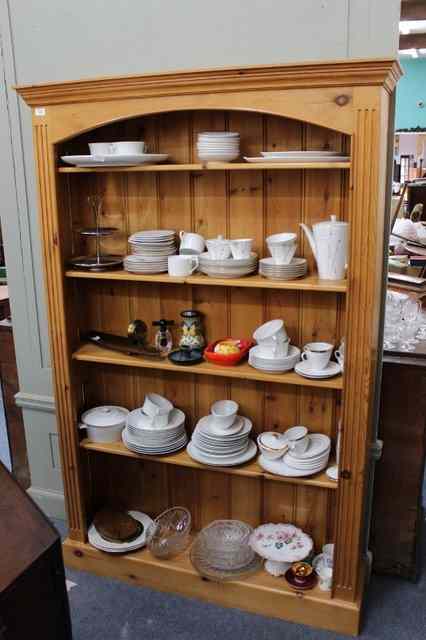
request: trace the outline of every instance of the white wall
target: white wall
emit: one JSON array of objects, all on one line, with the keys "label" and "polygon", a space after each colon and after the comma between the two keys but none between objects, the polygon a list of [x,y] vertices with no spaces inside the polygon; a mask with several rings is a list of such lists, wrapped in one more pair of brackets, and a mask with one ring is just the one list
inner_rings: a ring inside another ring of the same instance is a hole
[{"label": "white wall", "polygon": [[0,88],[0,189],[2,196],[0,214],[5,242],[21,391],[17,401],[23,407],[32,478],[32,494],[48,512],[58,515],[62,510],[61,485],[57,447],[41,269],[35,183],[29,109],[18,100],[10,85],[74,79],[94,76],[138,73],[186,68],[277,63],[306,60],[379,57],[397,57],[400,0],[217,0],[71,0],[0,0],[1,69],[3,82]]}]

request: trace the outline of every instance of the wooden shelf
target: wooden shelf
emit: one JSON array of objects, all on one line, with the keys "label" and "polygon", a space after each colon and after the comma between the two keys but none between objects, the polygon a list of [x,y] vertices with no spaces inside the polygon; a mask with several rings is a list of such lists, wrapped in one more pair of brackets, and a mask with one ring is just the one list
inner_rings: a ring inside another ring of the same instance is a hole
[{"label": "wooden shelf", "polygon": [[259,163],[237,162],[233,163],[219,162],[207,162],[209,163],[171,164],[143,165],[120,167],[82,167],[62,166],[58,167],[58,173],[86,173],[119,172],[149,172],[194,171],[253,170],[289,170],[312,169],[350,169],[352,163],[348,162],[323,162],[273,163],[269,162]]},{"label": "wooden shelf", "polygon": [[105,349],[89,343],[81,345],[72,355],[73,359],[79,361],[130,367],[137,367],[158,370],[233,378],[256,380],[263,382],[271,382],[283,384],[341,390],[343,386],[343,380],[341,375],[325,380],[316,380],[304,378],[293,371],[281,374],[267,373],[255,369],[246,363],[225,367],[213,364],[206,361],[196,365],[186,366],[175,365],[167,359],[161,361],[146,359],[140,356],[134,356]]},{"label": "wooden shelf", "polygon": [[[332,481],[326,474],[325,471],[310,477],[302,478],[283,477],[265,472],[255,460],[242,465],[234,467],[217,467],[200,464],[192,459],[185,450],[169,455],[158,456],[146,455],[140,455],[129,450],[122,442],[116,443],[96,443],[84,438],[79,444],[84,449],[103,453],[141,459],[145,459],[171,465],[194,468],[199,470],[212,471],[240,476],[259,478],[293,484],[312,486],[333,490],[337,489],[337,482]],[[331,460],[330,465],[335,464]]]},{"label": "wooden shelf", "polygon": [[290,281],[278,281],[266,279],[259,275],[254,275],[230,279],[213,278],[203,274],[199,274],[186,277],[171,277],[167,273],[151,275],[134,274],[123,270],[115,270],[100,272],[95,272],[71,270],[67,270],[64,275],[69,278],[80,279],[111,280],[173,284],[178,284],[256,288],[311,291],[339,293],[346,293],[348,286],[346,280],[334,281],[320,280],[317,276],[313,275]]},{"label": "wooden shelf", "polygon": [[308,624],[316,624],[328,629],[352,634],[356,632],[359,613],[359,603],[350,603],[331,597],[330,592],[321,591],[318,587],[306,592],[297,592],[290,589],[284,579],[271,576],[263,568],[257,573],[242,579],[230,582],[215,582],[202,578],[191,564],[188,550],[174,558],[164,560],[154,557],[146,548],[129,554],[110,554],[99,551],[89,544],[67,538],[63,544],[64,559],[67,566],[77,570],[90,571],[98,575],[118,578],[134,585],[149,587],[165,592],[179,593],[185,596],[199,598],[218,605],[242,609],[268,616],[298,622],[304,621]]}]

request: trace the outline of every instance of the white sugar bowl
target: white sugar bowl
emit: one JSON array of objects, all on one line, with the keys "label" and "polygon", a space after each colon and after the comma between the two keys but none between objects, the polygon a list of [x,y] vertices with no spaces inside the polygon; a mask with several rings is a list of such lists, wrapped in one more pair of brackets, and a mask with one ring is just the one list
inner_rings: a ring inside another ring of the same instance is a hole
[{"label": "white sugar bowl", "polygon": [[287,439],[285,438],[283,434],[276,432],[263,432],[257,438],[257,443],[262,455],[271,460],[276,460],[282,457],[287,452],[289,447]]}]

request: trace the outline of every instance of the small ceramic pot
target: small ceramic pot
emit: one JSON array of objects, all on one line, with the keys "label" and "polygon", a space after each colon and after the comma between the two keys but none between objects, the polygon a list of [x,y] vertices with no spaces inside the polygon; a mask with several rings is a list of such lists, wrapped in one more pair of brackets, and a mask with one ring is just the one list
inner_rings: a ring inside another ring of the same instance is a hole
[{"label": "small ceramic pot", "polygon": [[127,416],[129,412],[126,408],[117,406],[111,406],[107,405],[93,408],[83,413],[81,417],[82,422],[78,427],[87,429],[88,438],[93,442],[111,443],[120,441],[122,431],[125,425]]},{"label": "small ceramic pot", "polygon": [[277,432],[263,432],[257,438],[257,443],[262,455],[271,460],[276,460],[284,456],[289,447],[287,439],[281,434]]},{"label": "small ceramic pot", "polygon": [[200,349],[205,346],[205,341],[202,329],[201,313],[194,310],[186,310],[181,312],[182,321],[181,326],[181,335],[179,343],[180,349]]}]

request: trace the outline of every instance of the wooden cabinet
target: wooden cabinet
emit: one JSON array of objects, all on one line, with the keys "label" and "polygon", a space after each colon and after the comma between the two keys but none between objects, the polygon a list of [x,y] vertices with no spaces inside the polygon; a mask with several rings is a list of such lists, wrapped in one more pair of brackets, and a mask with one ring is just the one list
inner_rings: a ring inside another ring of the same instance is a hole
[{"label": "wooden cabinet", "polygon": [[[70,529],[64,555],[71,566],[248,610],[351,633],[358,632],[367,551],[362,546],[367,489],[379,334],[389,107],[400,67],[390,59],[302,65],[211,70],[96,80],[17,88],[20,94],[33,109],[34,140],[37,162],[50,329],[65,489]],[[290,592],[284,581],[262,573],[243,581],[221,585],[201,580],[186,555],[160,563],[145,550],[121,558],[104,555],[87,544],[87,527],[97,506],[114,497],[154,515],[169,505],[182,504],[190,508],[196,529],[218,517],[236,517],[255,525],[267,521],[292,521],[311,533],[318,549],[327,540],[336,544],[333,594],[315,590],[305,594]],[[216,398],[234,398],[254,423],[257,432],[300,424],[335,438],[338,421],[342,420],[341,476],[337,485],[323,475],[296,481],[266,474],[254,463],[226,470],[201,467],[183,453],[160,458],[138,457],[120,445],[99,447],[80,439],[76,426],[83,404],[115,403],[135,408],[148,390],[162,392],[187,414],[189,431]],[[226,281],[197,275],[183,279],[164,276],[135,276],[119,270],[97,274],[67,271],[67,258],[88,251],[77,230],[92,221],[86,197],[102,192],[105,204],[103,221],[121,231],[103,245],[108,251],[126,253],[128,233],[151,228],[195,230],[206,236],[253,237],[256,252],[266,256],[265,237],[273,232],[292,231],[299,233],[299,253],[309,259],[310,277],[284,284],[251,277]],[[228,335],[250,336],[257,325],[271,318],[283,317],[293,343],[301,345],[315,338],[336,343],[345,335],[347,366],[343,380],[313,381],[291,374],[268,375],[244,365],[224,369],[207,363],[187,368],[117,354],[80,342],[81,331],[95,329],[124,334],[129,320],[140,316],[148,324],[161,317],[177,319],[185,307],[201,311],[209,340]],[[242,156],[258,154],[263,149],[330,149],[347,152],[351,162],[294,164],[198,163],[195,143],[198,132],[211,129],[240,131]],[[318,281],[311,252],[298,225],[323,220],[333,213],[350,223],[350,259],[347,282]],[[61,166],[59,158],[66,153],[86,153],[88,141],[144,139],[152,150],[170,153],[169,164],[133,168],[85,169]]]},{"label": "wooden cabinet", "polygon": [[71,640],[71,627],[60,538],[48,521],[0,463],[0,538],[2,542],[2,557],[0,563],[0,640],[20,640],[27,637],[39,637],[45,640]]}]

